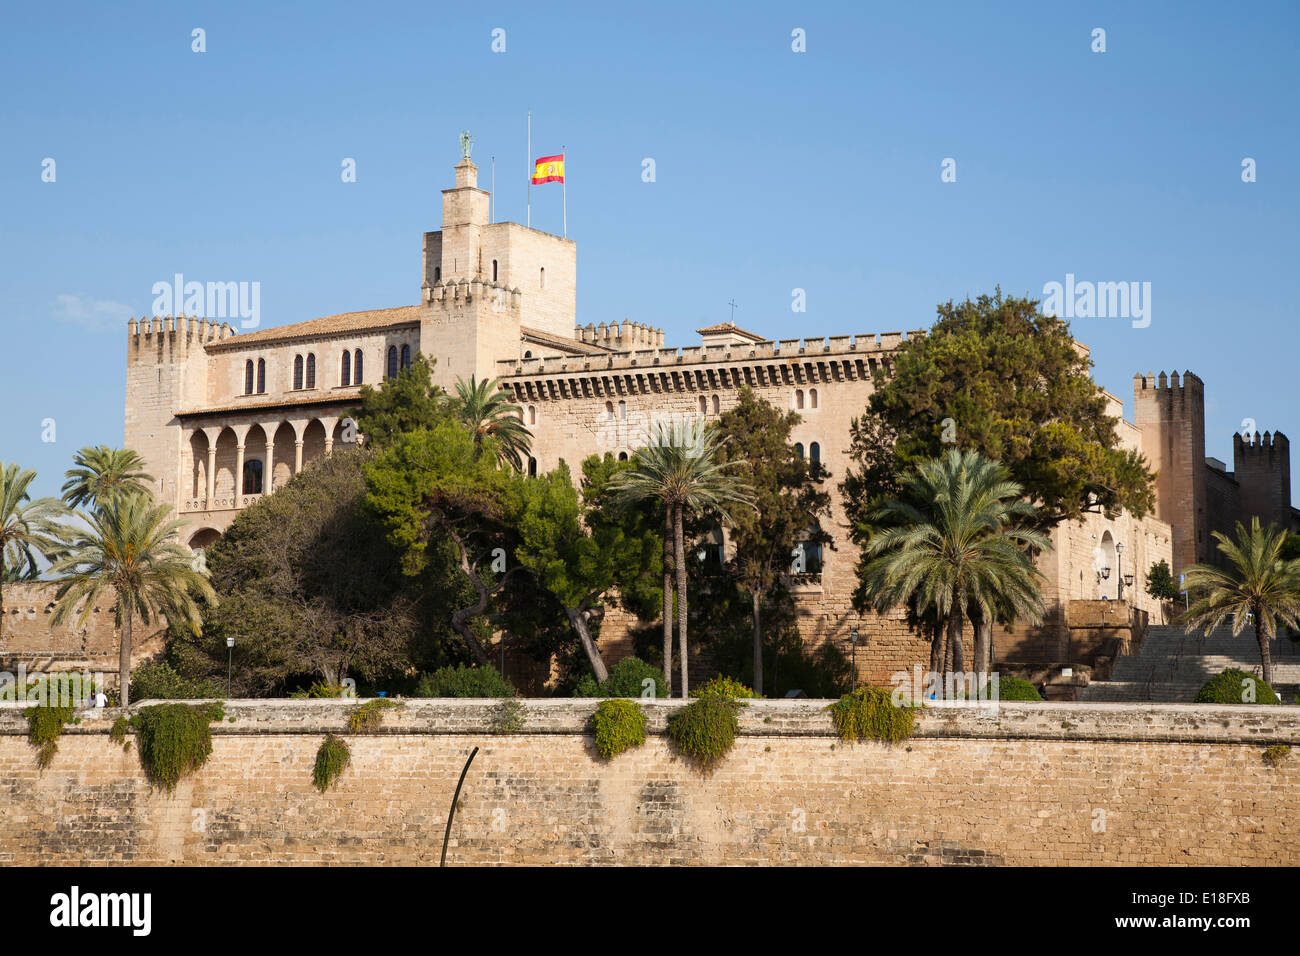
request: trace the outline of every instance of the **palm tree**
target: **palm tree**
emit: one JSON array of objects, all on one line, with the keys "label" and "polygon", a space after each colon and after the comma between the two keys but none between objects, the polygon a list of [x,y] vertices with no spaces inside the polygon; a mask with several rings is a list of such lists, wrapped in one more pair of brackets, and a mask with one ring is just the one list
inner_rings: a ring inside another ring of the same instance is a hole
[{"label": "palm tree", "polygon": [[1205,565],[1194,565],[1186,570],[1186,587],[1199,595],[1184,617],[1185,630],[1203,628],[1206,635],[1221,625],[1230,614],[1233,618],[1232,636],[1238,636],[1252,619],[1260,653],[1264,683],[1272,684],[1272,664],[1268,640],[1275,636],[1278,621],[1291,628],[1300,627],[1300,559],[1287,561],[1282,555],[1287,533],[1273,523],[1262,529],[1259,517],[1254,517],[1249,531],[1238,521],[1235,542],[1220,532],[1214,532],[1218,549],[1234,565],[1234,570],[1225,570]]},{"label": "palm tree", "polygon": [[[1018,524],[1031,519],[1037,510],[1020,498],[1022,487],[1008,479],[1009,470],[974,451],[951,450],[946,456],[922,463],[904,479],[901,499],[885,501],[872,518],[884,526],[869,541],[863,577],[864,592],[878,611],[909,604],[919,616],[932,609],[938,622],[947,626],[934,637],[943,640],[943,651],[931,658],[940,661],[943,675],[963,671],[962,630],[966,609],[974,607],[985,626],[995,618],[1023,617],[1040,620],[1044,609],[1038,580],[1040,576],[1026,549],[1051,547],[1046,535]],[[988,664],[983,660],[975,661],[977,671]],[[979,650],[987,655],[986,640]]]},{"label": "palm tree", "polygon": [[31,500],[28,488],[37,476],[34,470],[21,470],[18,465],[0,462],[0,637],[2,637],[4,620],[3,583],[22,580],[34,580],[39,573],[38,556],[50,559],[57,557],[63,546],[63,529],[59,522],[67,513],[59,499],[49,498]]},{"label": "palm tree", "polygon": [[115,449],[101,445],[82,449],[74,456],[74,467],[65,473],[67,480],[62,488],[63,500],[70,507],[86,506],[97,509],[105,505],[115,495],[149,490],[146,483],[153,481],[153,477],[145,472],[143,459],[134,451],[127,449]]},{"label": "palm tree", "polygon": [[[754,498],[750,486],[730,469],[745,465],[743,461],[720,462],[718,452],[723,440],[716,426],[703,420],[688,417],[674,422],[660,422],[652,434],[650,444],[636,451],[634,466],[614,477],[610,485],[616,500],[625,505],[649,499],[659,500],[665,508],[665,530],[670,528],[673,542],[673,563],[676,573],[676,599],[682,698],[688,695],[686,563],[683,535],[684,512],[700,515],[707,511],[714,513],[720,522],[729,521],[728,509],[738,505],[752,507]],[[665,681],[671,680],[671,630],[665,624]],[[671,595],[664,593],[665,617],[673,606]]]},{"label": "palm tree", "polygon": [[75,615],[78,627],[83,626],[96,602],[106,595],[116,594],[115,616],[121,636],[119,658],[121,706],[128,706],[133,619],[137,614],[146,625],[161,615],[198,633],[201,621],[195,595],[210,604],[217,599],[204,571],[195,570],[193,553],[179,542],[175,532],[183,522],[168,520],[169,507],[154,507],[150,498],[142,493],[113,496],[99,509],[86,515],[88,531],[74,531],[68,553],[55,562],[50,570],[59,577],[52,623],[58,626]]},{"label": "palm tree", "polygon": [[521,471],[524,459],[530,454],[531,436],[523,423],[521,407],[512,403],[512,394],[502,386],[500,379],[479,381],[472,375],[469,381],[458,380],[456,384],[457,397],[452,401],[457,417],[471,428],[477,451],[481,450],[485,438],[495,439],[497,458]]}]

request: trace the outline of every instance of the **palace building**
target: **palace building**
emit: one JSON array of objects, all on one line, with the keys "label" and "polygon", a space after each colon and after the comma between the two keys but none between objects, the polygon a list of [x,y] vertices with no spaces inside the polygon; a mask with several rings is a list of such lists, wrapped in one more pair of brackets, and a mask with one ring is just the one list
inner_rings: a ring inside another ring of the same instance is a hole
[{"label": "palace building", "polygon": [[[516,398],[534,442],[529,472],[545,472],[564,460],[574,467],[593,453],[631,454],[650,420],[683,413],[715,417],[734,405],[741,386],[802,416],[793,439],[829,470],[833,504],[829,530],[835,541],[791,578],[806,647],[859,634],[856,656],[863,678],[875,680],[929,659],[924,638],[909,632],[899,617],[860,616],[850,607],[856,561],[837,487],[849,465],[850,421],[865,409],[876,369],[888,369],[902,331],[771,340],[728,323],[701,328],[698,344],[666,348],[662,330],[630,321],[578,325],[576,311],[577,251],[575,242],[511,222],[491,222],[488,192],[478,187],[476,167],[467,157],[455,166],[455,186],[443,191],[442,229],[423,236],[423,272],[419,301],[412,305],[340,314],[238,335],[231,326],[183,316],[129,321],[124,445],[141,453],[157,481],[155,494],[184,520],[187,544],[207,546],[246,508],[352,436],[348,417],[363,386],[397,374],[419,352],[435,360],[434,382],[451,391],[457,378],[500,378]],[[1238,439],[1235,472],[1204,456],[1203,385],[1194,374],[1134,377],[1135,421],[1124,421],[1122,400],[1107,395],[1123,446],[1139,450],[1159,472],[1157,511],[1144,518],[1093,515],[1055,530],[1055,549],[1039,557],[1050,613],[1043,625],[994,633],[999,660],[1047,662],[1079,659],[1068,619],[1073,602],[1125,599],[1137,613],[1159,611],[1144,591],[1147,569],[1163,558],[1177,571],[1212,554],[1211,532],[1252,509],[1295,524],[1289,496],[1289,448],[1281,433],[1247,444]],[[617,652],[621,619],[612,613],[600,641]],[[1129,604],[1101,607],[1127,618]]]}]

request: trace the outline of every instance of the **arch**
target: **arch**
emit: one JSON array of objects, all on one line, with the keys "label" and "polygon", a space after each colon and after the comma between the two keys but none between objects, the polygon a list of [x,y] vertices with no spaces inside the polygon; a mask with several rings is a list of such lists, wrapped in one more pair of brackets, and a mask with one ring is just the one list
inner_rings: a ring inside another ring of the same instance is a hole
[{"label": "arch", "polygon": [[296,433],[291,423],[283,421],[274,426],[272,466],[270,470],[271,490],[282,488],[292,478],[296,452]]},{"label": "arch", "polygon": [[707,415],[708,410],[707,403],[707,398],[701,394],[698,399],[699,411],[701,415]]},{"label": "arch", "polygon": [[627,461],[629,458],[628,453],[625,451],[618,453],[618,461]]},{"label": "arch", "polygon": [[610,421],[614,420],[614,409],[612,401],[606,401],[605,408],[606,419]]},{"label": "arch", "polygon": [[530,477],[534,477],[537,475],[538,467],[537,459],[533,457],[529,457],[528,461],[527,472]]},{"label": "arch", "polygon": [[[221,508],[230,507],[236,491],[235,476],[238,454],[237,450],[238,442],[233,430],[228,427],[223,427],[217,437],[216,445],[217,449],[214,494]],[[210,502],[209,509],[214,506]]]},{"label": "arch", "polygon": [[618,413],[619,420],[627,420],[627,402],[621,399],[618,404]]},{"label": "arch", "polygon": [[204,432],[196,429],[191,435],[189,441],[190,467],[190,479],[186,495],[199,500],[206,496],[206,479],[208,438]]},{"label": "arch", "polygon": [[357,348],[354,352],[353,373],[354,384],[359,385],[363,384],[364,380],[363,375],[363,354],[361,349]]},{"label": "arch", "polygon": [[400,361],[400,365],[402,369],[406,369],[410,367],[411,363],[411,349],[409,344],[404,344],[401,346]]},{"label": "arch", "polygon": [[293,368],[293,390],[301,390],[303,386],[303,371],[304,367],[303,356],[299,354],[295,356]]},{"label": "arch", "polygon": [[221,533],[215,529],[208,527],[200,529],[189,537],[188,545],[192,550],[206,549],[220,539]]},{"label": "arch", "polygon": [[808,394],[810,408],[814,409],[818,408],[818,393],[816,388],[810,388]]},{"label": "arch", "polygon": [[812,463],[820,463],[820,446],[818,442],[812,442],[809,446],[809,458]]},{"label": "arch", "polygon": [[316,385],[316,362],[314,353],[308,353],[306,357],[306,389],[314,389]]},{"label": "arch", "polygon": [[1106,595],[1118,578],[1118,565],[1114,539],[1110,531],[1106,529],[1101,538],[1098,553],[1095,557],[1097,566],[1095,570],[1100,574],[1099,590],[1101,595]]},{"label": "arch", "polygon": [[250,359],[245,362],[245,370],[244,393],[245,395],[253,393],[254,385],[254,362]]},{"label": "arch", "polygon": [[526,350],[523,357],[526,360],[533,358],[533,354],[531,350]]},{"label": "arch", "polygon": [[529,421],[529,425],[537,425],[537,410],[535,405],[531,405],[528,407]]},{"label": "arch", "polygon": [[257,495],[263,493],[264,485],[263,477],[264,467],[261,458],[246,458],[244,462],[243,479],[243,495]]},{"label": "arch", "polygon": [[302,459],[304,466],[323,457],[325,453],[326,437],[326,429],[324,423],[318,419],[314,419],[307,424],[302,433],[303,448]]},{"label": "arch", "polygon": [[351,385],[351,353],[345,349],[342,353],[341,359],[340,378],[340,385],[345,387]]},{"label": "arch", "polygon": [[803,443],[797,443],[794,445],[797,457],[801,460],[803,460],[805,456],[804,447]]},{"label": "arch", "polygon": [[396,346],[390,346],[387,353],[387,378],[396,378],[398,373],[398,351]]},{"label": "arch", "polygon": [[712,413],[716,416],[720,414],[720,397],[716,394],[712,396]]},{"label": "arch", "polygon": [[795,392],[795,409],[803,409],[805,406],[805,400],[804,391],[798,388]]},{"label": "arch", "polygon": [[265,359],[259,359],[257,365],[257,385],[256,390],[258,394],[264,394],[266,390],[266,363]]}]

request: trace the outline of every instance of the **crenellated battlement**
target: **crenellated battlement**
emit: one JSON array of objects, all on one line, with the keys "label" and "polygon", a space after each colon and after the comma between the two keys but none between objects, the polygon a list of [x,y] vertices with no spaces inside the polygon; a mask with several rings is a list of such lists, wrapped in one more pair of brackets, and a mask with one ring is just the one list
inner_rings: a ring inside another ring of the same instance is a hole
[{"label": "crenellated battlement", "polygon": [[476,277],[470,279],[436,280],[423,286],[423,296],[426,304],[447,312],[458,311],[480,299],[485,299],[491,310],[519,313],[522,297],[522,290]]},{"label": "crenellated battlement", "polygon": [[[759,359],[802,359],[849,354],[887,355],[897,349],[905,339],[903,331],[762,342],[749,345],[727,345],[674,348],[648,348],[627,350],[608,355],[543,357],[519,360],[502,360],[497,362],[497,375],[532,375],[576,371],[708,364]],[[927,330],[914,330],[906,333],[906,338],[923,337]]]},{"label": "crenellated battlement", "polygon": [[1167,374],[1163,371],[1158,374],[1148,372],[1145,376],[1137,373],[1134,377],[1134,394],[1135,402],[1155,402],[1169,407],[1203,403],[1204,395],[1204,385],[1202,380],[1192,372],[1186,370],[1181,377],[1177,371]]},{"label": "crenellated battlement", "polygon": [[1266,431],[1262,433],[1256,432],[1244,437],[1239,433],[1234,433],[1234,460],[1238,462],[1248,457],[1265,458],[1271,459],[1278,455],[1289,455],[1289,441],[1286,435],[1280,432],[1272,433]]},{"label": "crenellated battlement", "polygon": [[218,323],[204,318],[183,315],[177,316],[130,318],[128,322],[128,361],[136,361],[147,355],[155,360],[160,352],[185,354],[191,348],[226,340],[235,336],[238,331],[227,322]]},{"label": "crenellated battlement", "polygon": [[629,320],[625,320],[621,325],[617,322],[608,324],[604,322],[575,327],[574,334],[575,339],[583,343],[600,345],[622,351],[631,351],[637,348],[663,348],[664,340],[664,330]]}]

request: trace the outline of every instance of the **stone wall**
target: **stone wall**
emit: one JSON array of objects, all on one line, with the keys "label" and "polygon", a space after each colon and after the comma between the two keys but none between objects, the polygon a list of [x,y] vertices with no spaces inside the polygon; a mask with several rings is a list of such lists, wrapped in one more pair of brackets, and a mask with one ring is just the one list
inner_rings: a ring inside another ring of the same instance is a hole
[{"label": "stone wall", "polygon": [[936,864],[1280,864],[1291,863],[1300,823],[1299,758],[1293,755],[1272,770],[1261,759],[1267,745],[1300,743],[1300,708],[1090,704],[1003,704],[995,716],[968,710],[924,711],[914,738],[900,745],[846,744],[836,738],[823,701],[756,701],[743,711],[736,748],[708,775],[675,753],[661,731],[678,702],[644,702],[652,733],[643,747],[603,763],[583,729],[595,701],[529,700],[523,730],[503,737],[486,732],[494,701],[413,701],[388,715],[379,734],[349,738],[353,759],[335,789],[322,796],[310,785],[315,753],[325,732],[341,732],[348,703],[335,701],[236,701],[226,706],[232,720],[215,724],[211,760],[171,795],[149,791],[135,755],[111,744],[106,732],[117,714],[87,712],[81,724],[68,726],[51,767],[39,774],[18,705],[0,705],[0,863],[252,864],[256,863],[437,864],[452,791],[471,748],[480,748],[466,778],[449,851],[449,864]]}]

